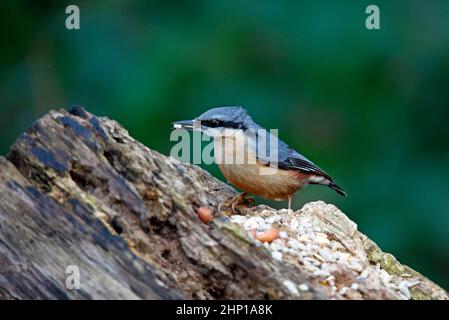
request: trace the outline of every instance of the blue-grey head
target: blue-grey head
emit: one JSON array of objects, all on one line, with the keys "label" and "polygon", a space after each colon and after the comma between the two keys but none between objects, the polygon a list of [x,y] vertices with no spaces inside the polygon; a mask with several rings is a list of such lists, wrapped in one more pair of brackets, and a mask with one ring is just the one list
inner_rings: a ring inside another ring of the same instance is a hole
[{"label": "blue-grey head", "polygon": [[185,129],[202,131],[208,135],[215,137],[229,134],[236,130],[246,130],[252,128],[256,125],[251,118],[245,109],[241,107],[232,106],[228,107],[218,107],[209,110],[192,120],[186,120],[173,122],[173,127],[176,129]]}]

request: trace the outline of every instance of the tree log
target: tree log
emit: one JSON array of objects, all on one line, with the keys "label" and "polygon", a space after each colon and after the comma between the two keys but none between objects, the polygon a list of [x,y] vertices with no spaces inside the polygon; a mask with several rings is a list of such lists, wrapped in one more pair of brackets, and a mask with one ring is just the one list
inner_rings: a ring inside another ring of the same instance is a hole
[{"label": "tree log", "polygon": [[[382,252],[377,245],[357,230],[356,224],[334,206],[320,201],[308,203],[299,211],[277,210],[261,205],[243,210],[244,214],[228,216],[216,213],[219,204],[237,192],[197,166],[185,163],[151,150],[129,136],[126,130],[113,120],[97,117],[77,106],[68,112],[64,110],[52,111],[34,123],[30,129],[19,137],[6,157],[0,157],[0,299],[324,299],[448,299],[447,292],[409,267],[400,264],[392,255]],[[76,266],[79,271],[79,289],[66,285],[68,266]],[[196,214],[201,207],[209,207],[216,216],[206,225]],[[261,233],[273,227],[280,238],[262,243]]]}]

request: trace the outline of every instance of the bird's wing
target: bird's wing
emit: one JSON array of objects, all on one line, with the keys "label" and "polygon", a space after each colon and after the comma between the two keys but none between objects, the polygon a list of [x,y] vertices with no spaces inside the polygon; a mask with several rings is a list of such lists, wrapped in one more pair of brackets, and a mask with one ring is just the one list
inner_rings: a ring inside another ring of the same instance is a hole
[{"label": "bird's wing", "polygon": [[312,162],[297,152],[290,148],[291,152],[290,155],[283,159],[279,158],[279,168],[289,170],[296,169],[304,172],[318,175],[324,177],[330,181],[334,180],[326,173]]},{"label": "bird's wing", "polygon": [[[264,135],[256,134],[255,136],[251,135],[247,141],[249,149],[256,151],[256,159],[261,163],[267,166],[276,166],[280,169],[289,170],[296,170],[308,173],[312,176],[319,176],[325,179],[309,179],[309,183],[326,185],[334,190],[341,195],[345,196],[347,195],[343,189],[338,186],[330,176],[312,162],[281,140],[269,133]],[[277,153],[272,151],[273,145],[270,143],[273,141],[277,144]],[[260,129],[267,131],[256,124],[253,124],[252,129]],[[259,150],[259,142],[262,142],[261,149],[263,150]],[[265,151],[268,150],[268,155]]]},{"label": "bird's wing", "polygon": [[[312,162],[292,148],[284,142],[278,138],[278,161],[277,165],[280,169],[289,170],[299,170],[308,173],[319,175],[325,177],[330,181],[334,181],[330,176]],[[265,156],[264,152],[257,152],[257,159],[266,165],[270,165],[274,161],[270,161],[270,154]],[[267,139],[266,145],[270,147],[268,148],[271,152],[269,138],[270,134],[268,134],[266,139]]]}]

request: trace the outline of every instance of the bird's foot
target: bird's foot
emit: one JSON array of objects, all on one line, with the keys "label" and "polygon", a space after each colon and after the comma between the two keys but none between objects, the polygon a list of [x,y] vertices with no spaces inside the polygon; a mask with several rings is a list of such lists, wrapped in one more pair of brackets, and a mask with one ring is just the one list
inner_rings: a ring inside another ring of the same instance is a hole
[{"label": "bird's foot", "polygon": [[229,208],[232,210],[229,214],[236,213],[244,213],[246,209],[247,210],[249,206],[254,206],[255,202],[254,198],[252,197],[248,197],[248,194],[244,192],[241,193],[233,197],[226,200],[222,203],[219,205],[218,210],[219,213],[227,214],[229,212],[225,210],[223,211],[222,212],[222,208]]}]

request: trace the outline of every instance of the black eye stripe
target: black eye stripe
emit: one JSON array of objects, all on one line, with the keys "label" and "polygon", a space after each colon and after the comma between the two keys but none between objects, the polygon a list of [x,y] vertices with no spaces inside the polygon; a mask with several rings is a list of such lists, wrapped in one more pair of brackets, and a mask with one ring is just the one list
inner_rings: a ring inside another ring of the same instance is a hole
[{"label": "black eye stripe", "polygon": [[227,122],[226,123],[225,121],[224,126],[228,128],[232,128],[236,129],[240,128],[240,124],[235,122],[229,121]]},{"label": "black eye stripe", "polygon": [[212,127],[218,127],[221,123],[221,121],[214,119],[212,120],[203,120],[202,122],[205,126]]},{"label": "black eye stripe", "polygon": [[241,124],[236,122],[230,121],[225,121],[217,119],[214,119],[210,120],[203,120],[202,123],[206,126],[213,128],[220,127],[237,129],[241,129],[242,128]]}]

